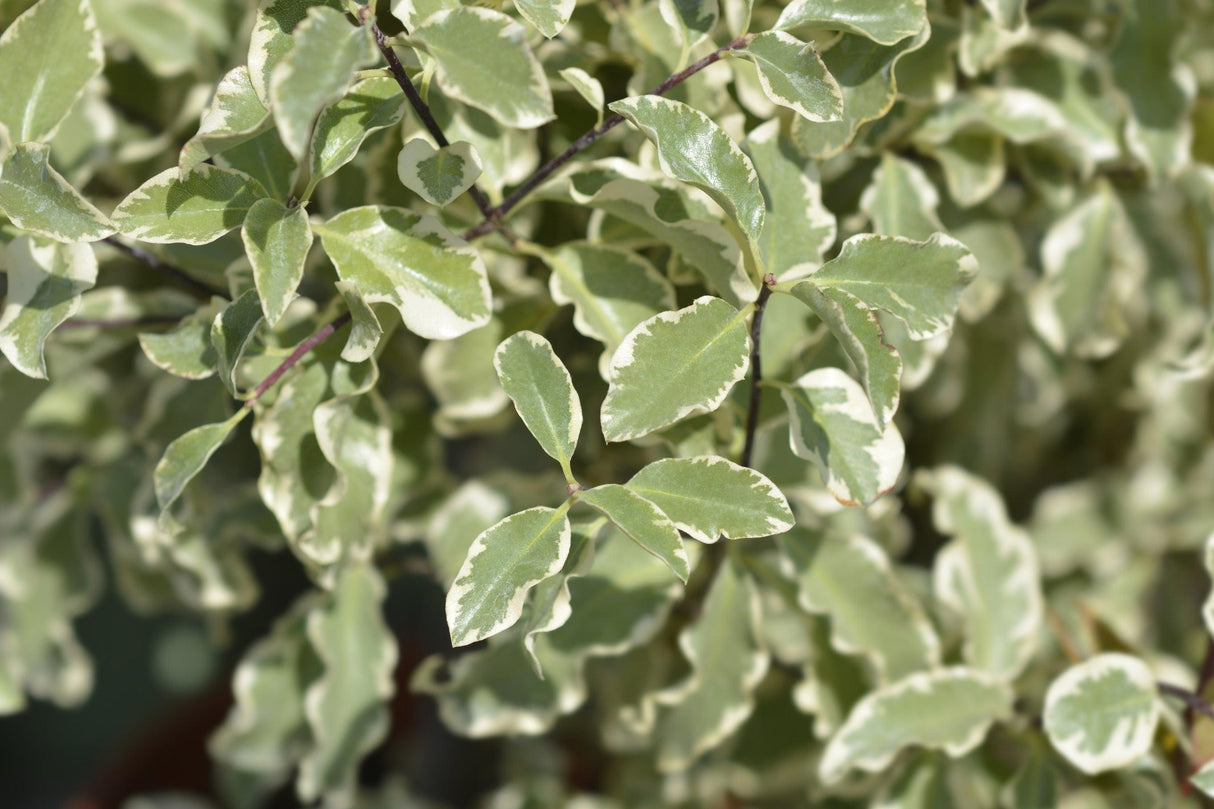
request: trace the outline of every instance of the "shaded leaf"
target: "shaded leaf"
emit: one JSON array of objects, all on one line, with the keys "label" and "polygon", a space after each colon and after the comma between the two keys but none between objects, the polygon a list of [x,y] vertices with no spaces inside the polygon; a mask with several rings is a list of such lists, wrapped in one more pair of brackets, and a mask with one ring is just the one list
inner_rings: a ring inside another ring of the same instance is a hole
[{"label": "shaded leaf", "polygon": [[607,517],[622,531],[647,552],[661,560],[685,583],[690,573],[688,557],[676,525],[654,504],[631,489],[617,484],[604,484],[578,494],[579,499],[591,506]]},{"label": "shaded leaf", "polygon": [[219,377],[232,396],[239,396],[235,377],[238,364],[263,321],[262,309],[256,291],[249,290],[228,305],[216,315],[211,328],[211,342],[214,347]]},{"label": "shaded leaf", "polygon": [[265,198],[259,200],[250,208],[242,227],[241,234],[247,256],[252,267],[254,281],[262,310],[269,326],[273,327],[296,296],[296,290],[303,276],[306,258],[312,244],[313,237],[306,211],[301,207],[288,208],[277,200]]},{"label": "shaded leaf", "polygon": [[0,210],[18,227],[62,243],[93,242],[113,234],[116,230],[110,220],[64,179],[49,163],[49,147],[35,143],[20,143],[15,146],[0,166]]},{"label": "shaded leaf", "polygon": [[371,77],[355,83],[340,100],[324,109],[319,116],[313,134],[310,152],[312,183],[331,175],[355,157],[366,138],[374,132],[395,125],[403,116],[405,104],[404,94],[394,79],[387,77]]},{"label": "shaded leaf", "polygon": [[178,168],[169,169],[148,180],[124,199],[113,212],[112,219],[122,234],[145,242],[164,243],[207,244],[242,224],[249,210],[257,200],[268,196],[264,188],[255,180],[242,172],[201,164],[184,177]]},{"label": "shaded leaf", "polygon": [[178,162],[179,169],[185,174],[208,159],[261,133],[271,125],[269,111],[258,96],[252,84],[247,66],[242,65],[228,72],[220,82],[208,108],[203,114],[198,131],[182,148]]},{"label": "shaded leaf", "polygon": [[148,359],[159,368],[177,376],[189,379],[204,379],[214,374],[217,369],[218,360],[211,338],[211,331],[214,320],[224,302],[216,297],[212,302],[184,318],[176,328],[162,333],[139,333],[139,343]]},{"label": "shaded leaf", "polygon": [[571,67],[560,70],[559,74],[597,113],[596,127],[602,124],[605,105],[605,94],[601,83],[581,68]]},{"label": "shaded leaf", "polygon": [[234,428],[250,412],[248,408],[241,408],[227,420],[194,428],[170,443],[154,470],[154,482],[156,497],[161,510],[165,512],[179,496],[185,487],[202,469],[210,458],[220,447]]},{"label": "shaded leaf", "polygon": [[516,0],[515,5],[521,15],[547,38],[551,38],[557,35],[569,20],[576,5],[576,0]]},{"label": "shaded leaf", "polygon": [[343,360],[353,363],[363,362],[371,357],[383,335],[383,329],[374,311],[362,296],[357,285],[349,281],[338,281],[334,286],[342,296],[352,317],[352,324],[341,356]]}]

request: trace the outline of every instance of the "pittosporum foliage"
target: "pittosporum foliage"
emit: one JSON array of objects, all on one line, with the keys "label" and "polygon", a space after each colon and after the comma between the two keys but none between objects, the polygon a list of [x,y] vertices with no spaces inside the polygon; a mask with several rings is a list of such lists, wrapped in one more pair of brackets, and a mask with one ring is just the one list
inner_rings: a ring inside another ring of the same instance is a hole
[{"label": "pittosporum foliage", "polygon": [[[359,783],[359,763],[390,735],[390,703],[404,687],[433,699],[447,728],[470,737],[537,737],[507,748],[486,806],[1197,807],[1214,793],[1214,605],[1202,567],[1214,570],[1214,6],[1207,0],[611,0],[397,0],[368,4],[344,0],[20,0],[0,5],[0,263],[7,276],[0,330],[0,711],[19,712],[30,698],[72,707],[89,697],[92,656],[72,631],[105,583],[139,612],[192,611],[219,629],[259,600],[254,552],[294,556],[311,586],[242,657],[231,679],[233,707],[210,739],[219,805],[254,808],[288,784],[301,801],[336,807],[406,805],[404,782]],[[396,586],[443,593],[451,648],[399,672],[398,651],[411,629],[383,621],[382,602]],[[594,752],[575,779],[569,750]]]}]

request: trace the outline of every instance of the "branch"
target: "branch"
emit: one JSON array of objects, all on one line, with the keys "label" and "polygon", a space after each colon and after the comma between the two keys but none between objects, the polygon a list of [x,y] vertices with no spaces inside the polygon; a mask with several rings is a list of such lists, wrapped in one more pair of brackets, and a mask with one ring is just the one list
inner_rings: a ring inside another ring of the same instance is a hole
[{"label": "branch", "polygon": [[1209,718],[1214,720],[1214,708],[1199,695],[1184,688],[1164,682],[1158,682],[1157,687],[1159,694],[1176,698],[1185,703],[1187,710],[1195,711]]},{"label": "branch", "polygon": [[288,371],[293,367],[311,350],[322,343],[338,329],[350,322],[352,315],[347,312],[325,326],[298,345],[294,351],[258,385],[248,400],[244,402],[243,407],[249,408]]},{"label": "branch", "polygon": [[128,256],[137,260],[152,268],[166,273],[174,277],[179,281],[207,299],[214,295],[230,300],[230,296],[225,291],[214,288],[209,285],[194,278],[180,268],[162,260],[154,254],[139,247],[125,243],[114,236],[104,238],[105,242]]},{"label": "branch", "polygon": [[752,320],[750,334],[752,344],[750,356],[751,364],[751,383],[745,431],[745,439],[740,461],[741,466],[750,467],[759,418],[762,376],[761,363],[761,327],[766,304],[772,293],[776,280],[773,274],[767,273],[763,280],[763,284],[755,304],[755,310]]},{"label": "branch", "polygon": [[[470,241],[484,235],[495,228],[495,224],[535,189],[577,155],[625,120],[621,115],[613,114],[599,126],[583,134],[562,152],[536,171],[498,205],[485,214],[485,221],[463,233],[464,241]],[[671,89],[708,66],[718,61],[728,52],[745,47],[754,35],[744,35],[721,47],[679,72],[669,77],[650,91],[648,95],[663,95]]]}]

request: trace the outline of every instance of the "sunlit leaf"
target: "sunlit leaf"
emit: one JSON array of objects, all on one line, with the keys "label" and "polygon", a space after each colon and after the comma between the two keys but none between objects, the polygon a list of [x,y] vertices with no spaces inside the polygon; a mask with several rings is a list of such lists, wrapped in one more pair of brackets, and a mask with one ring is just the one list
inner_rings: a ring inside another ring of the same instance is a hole
[{"label": "sunlit leaf", "polygon": [[93,242],[114,234],[115,228],[108,218],[67,182],[49,163],[49,147],[34,143],[16,144],[0,166],[0,209],[17,227],[63,243]]}]

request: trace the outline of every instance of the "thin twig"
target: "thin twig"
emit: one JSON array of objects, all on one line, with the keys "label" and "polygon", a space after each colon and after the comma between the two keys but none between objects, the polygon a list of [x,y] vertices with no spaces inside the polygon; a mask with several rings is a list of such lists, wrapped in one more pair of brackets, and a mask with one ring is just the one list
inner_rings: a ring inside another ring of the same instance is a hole
[{"label": "thin twig", "polygon": [[1158,682],[1157,687],[1160,694],[1176,698],[1185,703],[1186,707],[1202,714],[1210,719],[1214,719],[1214,708],[1199,695],[1187,689],[1164,682]]},{"label": "thin twig", "polygon": [[761,326],[766,304],[772,293],[772,287],[776,282],[774,275],[768,273],[765,277],[756,302],[750,330],[751,344],[750,360],[751,364],[751,384],[745,431],[745,439],[740,461],[741,466],[750,467],[759,418],[762,376],[761,363]]},{"label": "thin twig", "polygon": [[[622,116],[614,113],[599,126],[583,134],[562,152],[536,171],[498,205],[487,214],[485,221],[463,233],[464,241],[470,241],[484,235],[494,229],[495,223],[516,206],[528,195],[574,157],[624,121]],[[668,78],[651,90],[648,95],[662,95],[688,78],[721,59],[727,52],[745,47],[753,37],[745,34]]]},{"label": "thin twig", "polygon": [[215,288],[194,278],[180,268],[162,260],[152,253],[139,247],[125,243],[113,235],[104,239],[105,242],[121,252],[154,269],[170,275],[196,292],[208,298],[214,296],[230,299],[226,291]]},{"label": "thin twig", "polygon": [[289,370],[293,367],[311,350],[322,343],[336,331],[350,321],[352,317],[351,312],[347,312],[325,326],[298,345],[292,353],[260,383],[243,406],[250,407]]}]

